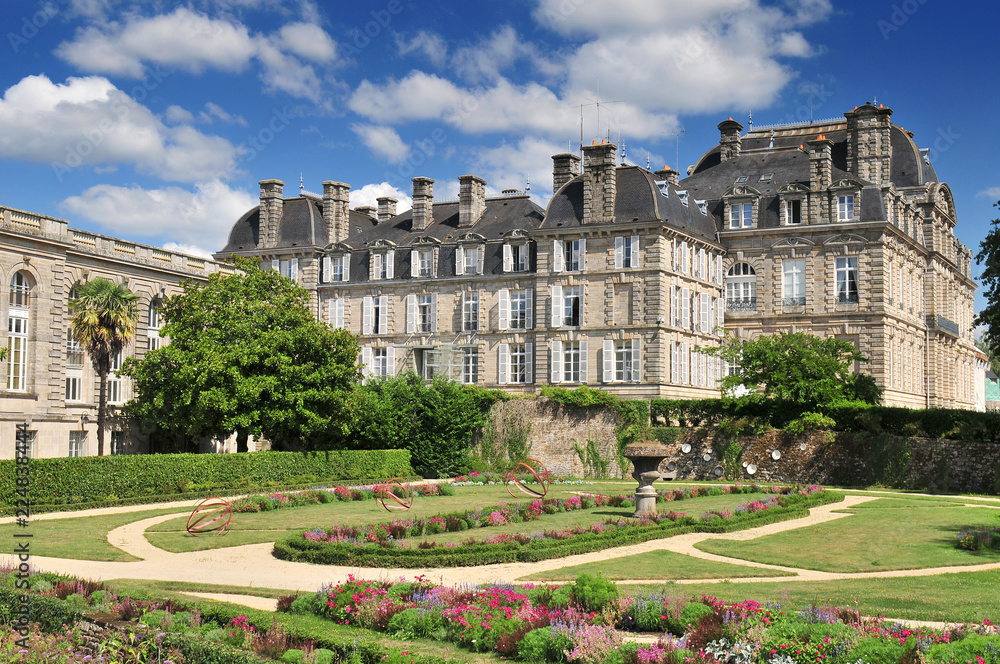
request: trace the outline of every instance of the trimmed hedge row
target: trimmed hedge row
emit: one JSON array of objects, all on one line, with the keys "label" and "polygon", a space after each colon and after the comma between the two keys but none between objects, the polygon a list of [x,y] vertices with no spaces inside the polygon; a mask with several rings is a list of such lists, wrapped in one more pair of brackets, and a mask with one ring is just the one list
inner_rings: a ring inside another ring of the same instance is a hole
[{"label": "trimmed hedge row", "polygon": [[545,538],[531,541],[524,545],[506,544],[486,544],[464,545],[450,549],[403,549],[374,545],[358,546],[347,543],[316,542],[303,538],[303,531],[276,542],[272,554],[279,559],[320,564],[391,568],[398,567],[454,567],[517,562],[534,562],[634,544],[690,532],[724,533],[806,516],[809,508],[844,500],[843,493],[822,492],[807,496],[788,496],[789,505],[710,522],[687,524],[665,522],[661,524],[641,527],[615,529],[604,533],[583,533],[564,540]]},{"label": "trimmed hedge row", "polygon": [[[31,481],[29,498],[33,506],[85,503],[115,503],[154,496],[193,497],[199,492],[292,485],[311,482],[411,476],[410,453],[404,450],[351,450],[309,454],[294,452],[260,452],[232,454],[123,455],[119,456],[35,459],[30,462]],[[12,511],[17,499],[15,460],[0,461],[0,504],[6,512]]]},{"label": "trimmed hedge row", "polygon": [[[942,438],[966,441],[1000,442],[1000,413],[937,408],[927,409],[912,409],[852,403],[841,405],[819,407],[818,411],[836,421],[835,431],[882,433],[900,436]],[[680,427],[710,426],[719,424],[723,419],[755,421],[774,429],[782,429],[811,409],[799,403],[760,399],[742,399],[688,400],[656,399],[649,402],[653,424],[661,422]]]}]

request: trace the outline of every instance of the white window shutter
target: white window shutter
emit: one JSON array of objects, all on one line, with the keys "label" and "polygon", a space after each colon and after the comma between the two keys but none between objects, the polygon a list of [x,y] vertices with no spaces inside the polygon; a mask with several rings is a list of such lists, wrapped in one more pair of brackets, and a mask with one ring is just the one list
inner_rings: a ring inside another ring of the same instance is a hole
[{"label": "white window shutter", "polygon": [[692,293],[691,300],[691,308],[692,330],[696,332],[700,331],[699,302],[698,293]]},{"label": "white window shutter", "polygon": [[290,277],[293,281],[297,281],[298,277],[299,259],[294,257],[290,262]]},{"label": "white window shutter", "polygon": [[717,298],[717,324],[719,328],[718,332],[719,336],[723,336],[724,332],[724,319],[725,307],[723,298]]},{"label": "white window shutter", "polygon": [[437,332],[438,319],[437,312],[437,299],[438,297],[436,293],[431,295],[431,332],[433,333]]},{"label": "white window shutter", "polygon": [[722,286],[723,282],[723,258],[721,254],[716,257],[716,283]]},{"label": "white window shutter", "polygon": [[380,334],[384,334],[388,333],[388,322],[389,318],[388,311],[388,296],[383,295],[379,297],[380,322],[380,326],[376,333]]},{"label": "white window shutter", "polygon": [[414,334],[416,330],[416,294],[407,294],[406,305],[406,334]]},{"label": "white window shutter", "polygon": [[671,341],[671,366],[670,371],[671,383],[675,384],[678,383],[678,346],[676,341]]},{"label": "white window shutter", "polygon": [[485,256],[485,245],[477,245],[476,252],[476,274],[483,274],[484,270]]},{"label": "white window shutter", "polygon": [[603,340],[603,347],[602,357],[603,365],[603,383],[609,383],[613,382],[614,374],[614,340]]},{"label": "white window shutter", "polygon": [[579,357],[580,367],[580,384],[587,384],[589,380],[588,375],[588,341],[585,339],[580,341],[580,353]]},{"label": "white window shutter", "polygon": [[614,249],[615,247],[615,269],[623,269],[624,249],[624,237],[618,236],[615,239]]},{"label": "white window shutter", "polygon": [[690,253],[688,247],[688,243],[685,241],[683,241],[681,250],[682,254],[681,258],[682,262],[682,272],[685,274],[690,274]]},{"label": "white window shutter", "polygon": [[377,253],[372,255],[373,270],[373,274],[372,279],[375,280],[381,279],[381,269],[383,261],[383,255]]},{"label": "white window shutter", "polygon": [[672,245],[672,257],[673,269],[676,273],[679,269],[679,256],[678,241],[674,237]]},{"label": "white window shutter", "polygon": [[498,345],[498,383],[503,385],[508,383],[509,367],[509,344],[502,343]]},{"label": "white window shutter", "polygon": [[699,249],[699,274],[702,279],[707,279],[707,273],[706,252],[704,248]]},{"label": "white window shutter", "polygon": [[325,283],[329,283],[331,279],[331,258],[328,256],[323,256],[322,259],[322,281]]},{"label": "white window shutter", "polygon": [[586,272],[586,239],[582,237],[579,241],[579,255],[578,259],[579,269],[580,272]]},{"label": "white window shutter", "polygon": [[363,296],[363,316],[362,335],[372,335],[373,306],[372,296]]},{"label": "white window shutter", "polygon": [[579,327],[584,327],[585,323],[585,308],[586,292],[587,288],[584,284],[580,286],[579,307]]},{"label": "white window shutter", "polygon": [[553,285],[551,288],[551,328],[558,328],[562,326],[563,316],[563,298],[561,285]]},{"label": "white window shutter", "polygon": [[632,368],[631,382],[640,382],[641,378],[641,370],[640,366],[641,354],[641,338],[637,337],[632,339],[631,349],[632,357]]},{"label": "white window shutter", "polygon": [[465,258],[464,253],[464,248],[461,244],[456,247],[455,272],[456,276],[464,274],[464,262]]},{"label": "white window shutter", "polygon": [[711,332],[712,320],[710,306],[711,308],[711,296],[706,293],[702,293],[700,297],[701,301],[701,307],[700,311],[701,315],[701,331],[706,334]]},{"label": "white window shutter", "polygon": [[387,279],[394,279],[394,267],[395,261],[394,250],[389,250],[386,254],[385,260],[387,261],[386,268],[386,273]]},{"label": "white window shutter", "polygon": [[525,343],[525,383],[534,383],[534,360],[533,343]]},{"label": "white window shutter", "polygon": [[387,349],[386,372],[387,377],[393,377],[395,374],[395,347],[390,345]]},{"label": "white window shutter", "polygon": [[343,257],[343,281],[346,282],[350,281],[350,270],[351,254],[345,254]]},{"label": "white window shutter", "polygon": [[681,343],[680,358],[681,363],[680,380],[680,384],[689,384],[689,374],[688,370],[689,354],[688,343]]},{"label": "white window shutter", "polygon": [[280,270],[280,260],[278,259],[272,259],[271,263],[271,267],[272,271],[279,272]]},{"label": "white window shutter", "polygon": [[410,254],[411,268],[410,274],[411,278],[415,278],[419,276],[419,252],[416,250],[411,250]]},{"label": "white window shutter", "polygon": [[640,268],[640,237],[634,234],[631,238],[631,268]]},{"label": "white window shutter", "polygon": [[715,262],[713,254],[709,252],[707,261],[708,263],[708,268],[709,272],[708,277],[708,281],[715,283]]},{"label": "white window shutter", "polygon": [[674,285],[670,285],[670,318],[668,322],[670,326],[676,326],[678,319],[678,298],[677,287]]},{"label": "white window shutter", "polygon": [[554,384],[562,382],[562,342],[559,340],[550,340],[550,383]]},{"label": "white window shutter", "polygon": [[513,258],[512,245],[505,243],[503,246],[503,272],[513,272]]},{"label": "white window shutter", "polygon": [[334,299],[335,319],[335,328],[346,328],[345,319],[345,301],[343,298]]},{"label": "white window shutter", "polygon": [[372,352],[371,348],[366,346],[362,350],[362,370],[364,378],[370,378],[372,374],[371,366],[372,362]]},{"label": "white window shutter", "polygon": [[553,254],[552,271],[556,273],[564,272],[565,266],[564,241],[559,240],[553,240]]},{"label": "white window shutter", "polygon": [[533,297],[534,289],[532,288],[525,289],[526,303],[526,329],[533,329],[534,325],[534,301]]},{"label": "white window shutter", "polygon": [[690,328],[690,288],[681,288],[681,328],[686,330]]},{"label": "white window shutter", "polygon": [[505,330],[509,329],[510,305],[509,289],[500,289],[498,293],[498,330]]}]

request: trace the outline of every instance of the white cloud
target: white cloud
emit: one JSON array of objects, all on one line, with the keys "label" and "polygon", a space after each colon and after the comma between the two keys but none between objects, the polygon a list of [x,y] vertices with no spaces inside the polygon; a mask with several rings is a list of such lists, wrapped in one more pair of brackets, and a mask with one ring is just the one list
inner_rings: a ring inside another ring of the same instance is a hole
[{"label": "white cloud", "polygon": [[445,63],[447,56],[447,46],[445,42],[439,35],[425,31],[421,31],[414,36],[408,39],[402,34],[395,34],[395,40],[399,55],[405,56],[414,53],[420,53],[436,66],[441,66]]},{"label": "white cloud", "polygon": [[397,198],[397,214],[412,208],[412,199],[409,194],[392,186],[387,181],[377,184],[367,184],[359,189],[351,189],[350,194],[350,205],[352,209],[363,206],[377,207],[377,198],[386,196]]},{"label": "white cloud", "polygon": [[255,45],[246,26],[223,19],[214,19],[179,6],[173,13],[147,17],[132,16],[123,23],[112,23],[102,28],[91,26],[79,30],[72,41],[61,43],[55,52],[63,59],[84,71],[136,77],[144,76],[146,63],[178,68],[197,73],[209,68],[231,71],[237,71],[245,67],[255,52]]},{"label": "white cloud", "polygon": [[566,151],[565,146],[542,139],[526,137],[514,143],[504,143],[497,147],[476,149],[473,164],[475,172],[485,178],[491,188],[500,191],[504,189],[512,189],[525,190],[526,180],[530,179],[532,194],[542,200],[548,199],[552,192],[552,156]]},{"label": "white cloud", "polygon": [[324,30],[316,24],[300,22],[285,25],[279,31],[279,37],[285,49],[305,59],[320,63],[328,63],[336,60],[338,52],[336,44]]},{"label": "white cloud", "polygon": [[177,124],[189,124],[195,121],[194,115],[189,111],[178,105],[171,105],[166,110],[165,115],[166,121]]},{"label": "white cloud", "polygon": [[65,84],[57,84],[41,75],[27,77],[6,90],[0,102],[0,157],[52,164],[58,177],[82,164],[91,167],[126,164],[131,165],[140,172],[171,180],[188,182],[209,179],[227,171],[229,164],[238,154],[237,148],[224,138],[204,134],[187,125],[167,127],[148,108],[137,103],[103,77],[69,78]]},{"label": "white cloud", "polygon": [[323,96],[321,81],[312,66],[303,64],[299,59],[282,51],[272,39],[260,38],[258,42],[258,56],[263,66],[260,78],[268,91],[281,91],[297,97],[319,103]]},{"label": "white cloud", "polygon": [[205,106],[205,110],[201,115],[206,118],[210,122],[212,116],[222,121],[239,124],[243,126],[247,126],[247,121],[240,115],[233,115],[224,110],[222,107],[212,102],[207,102]]},{"label": "white cloud", "polygon": [[351,123],[350,128],[372,152],[392,163],[398,163],[406,159],[410,153],[410,146],[404,142],[396,131],[390,127],[355,123]]},{"label": "white cloud", "polygon": [[220,250],[227,242],[229,230],[239,217],[259,202],[258,196],[243,190],[230,188],[219,180],[196,184],[194,190],[171,186],[155,189],[146,189],[136,186],[97,185],[64,200],[59,206],[65,213],[88,219],[115,234],[127,237],[161,237],[168,232],[171,242],[185,246],[185,252],[201,255]]},{"label": "white cloud", "polygon": [[981,197],[1000,200],[1000,186],[995,187],[991,187],[981,191],[976,194],[976,197]]},{"label": "white cloud", "polygon": [[561,72],[561,67],[547,58],[531,43],[522,41],[513,27],[506,25],[478,44],[458,49],[452,58],[452,65],[461,77],[473,83],[477,83],[484,80],[494,81],[500,78],[501,72],[520,60],[527,60],[539,71],[546,75],[553,75]]},{"label": "white cloud", "polygon": [[212,259],[212,252],[193,245],[181,244],[173,242],[167,242],[162,245],[162,248],[168,251],[185,254],[207,259]]}]

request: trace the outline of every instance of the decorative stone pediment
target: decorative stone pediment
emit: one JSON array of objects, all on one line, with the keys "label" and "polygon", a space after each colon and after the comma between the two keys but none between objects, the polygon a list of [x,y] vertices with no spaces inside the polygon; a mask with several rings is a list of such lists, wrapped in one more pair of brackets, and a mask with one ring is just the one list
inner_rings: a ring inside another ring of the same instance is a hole
[{"label": "decorative stone pediment", "polygon": [[862,184],[859,180],[844,179],[836,182],[831,186],[831,189],[838,190],[857,190],[862,188]]},{"label": "decorative stone pediment", "polygon": [[421,245],[426,246],[440,246],[442,242],[438,239],[430,236],[418,236],[413,243],[414,246],[417,246]]},{"label": "decorative stone pediment", "polygon": [[486,242],[486,237],[476,233],[469,232],[461,235],[457,238],[457,243],[468,244],[481,244]]},{"label": "decorative stone pediment", "polygon": [[369,247],[373,250],[390,250],[396,248],[396,244],[388,240],[382,239],[378,239],[369,243]]},{"label": "decorative stone pediment", "polygon": [[815,242],[806,238],[798,237],[783,238],[771,245],[771,249],[794,248],[803,248],[815,246]]},{"label": "decorative stone pediment", "polygon": [[526,241],[530,239],[530,236],[522,229],[514,229],[503,234],[502,237],[503,239],[514,240],[524,240]]},{"label": "decorative stone pediment", "polygon": [[728,190],[724,195],[725,198],[756,198],[761,196],[761,192],[753,187],[748,185],[738,185]]},{"label": "decorative stone pediment", "polygon": [[867,238],[861,235],[845,233],[832,236],[823,242],[824,246],[847,245],[855,244],[866,245],[868,242]]},{"label": "decorative stone pediment", "polygon": [[806,194],[810,191],[808,187],[799,183],[790,183],[781,187],[778,192],[780,195],[791,194]]},{"label": "decorative stone pediment", "polygon": [[353,251],[353,247],[346,243],[341,242],[339,243],[332,243],[326,246],[325,251],[330,254],[346,253],[350,253]]}]

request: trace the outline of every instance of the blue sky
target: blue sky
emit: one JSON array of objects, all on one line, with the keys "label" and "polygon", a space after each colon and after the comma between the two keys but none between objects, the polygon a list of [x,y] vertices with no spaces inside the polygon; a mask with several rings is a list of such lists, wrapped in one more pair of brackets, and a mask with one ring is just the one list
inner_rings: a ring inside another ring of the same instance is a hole
[{"label": "blue sky", "polygon": [[307,190],[319,192],[325,179],[350,182],[354,205],[371,204],[378,195],[397,194],[406,208],[413,175],[434,177],[437,198],[456,196],[458,176],[470,172],[486,178],[492,191],[530,186],[533,197],[543,206],[551,193],[551,155],[579,144],[581,103],[586,142],[600,135],[621,136],[634,163],[687,167],[718,140],[717,123],[729,116],[760,125],[799,119],[836,117],[859,104],[876,99],[894,110],[893,121],[914,133],[918,146],[931,148],[934,167],[955,193],[959,219],[956,235],[975,251],[997,212],[991,205],[1000,198],[998,95],[994,26],[1000,10],[994,3],[949,4],[936,0],[698,0],[507,0],[476,4],[439,0],[318,3],[307,0],[193,0],[187,3],[104,0],[7,0],[0,80],[0,204],[69,219],[73,226],[202,254],[220,248],[233,221],[257,201],[259,179],[284,179],[286,196],[298,190],[300,173]]}]

